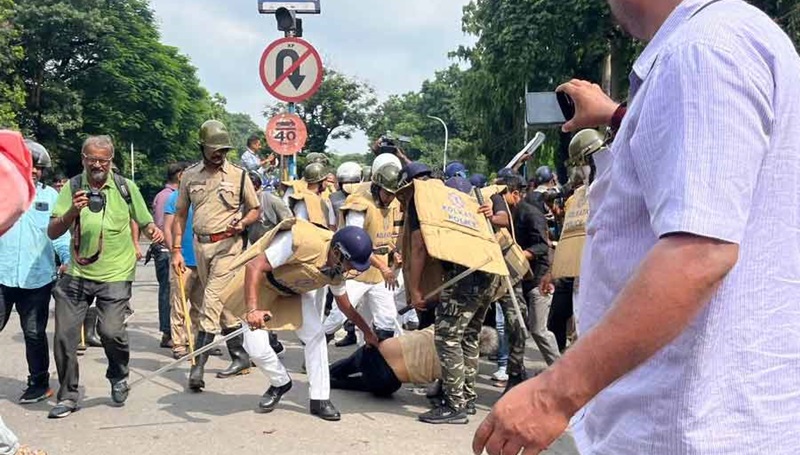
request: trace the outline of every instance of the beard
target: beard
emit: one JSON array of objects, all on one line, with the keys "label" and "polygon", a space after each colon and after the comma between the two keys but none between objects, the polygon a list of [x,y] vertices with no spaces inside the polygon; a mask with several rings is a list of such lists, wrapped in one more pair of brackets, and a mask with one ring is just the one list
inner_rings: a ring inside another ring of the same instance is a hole
[{"label": "beard", "polygon": [[89,173],[91,180],[96,183],[103,183],[107,180],[108,173],[107,171],[99,170],[91,170]]}]

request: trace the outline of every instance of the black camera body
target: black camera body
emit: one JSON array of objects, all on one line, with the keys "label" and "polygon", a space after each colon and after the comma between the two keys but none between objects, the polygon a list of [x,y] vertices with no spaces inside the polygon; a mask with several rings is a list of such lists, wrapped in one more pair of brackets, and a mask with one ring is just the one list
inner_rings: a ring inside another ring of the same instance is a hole
[{"label": "black camera body", "polygon": [[105,207],[106,203],[106,199],[105,195],[101,190],[97,189],[88,189],[87,192],[87,196],[89,201],[88,206],[89,210],[94,213],[98,213],[102,211]]},{"label": "black camera body", "polygon": [[379,141],[378,150],[378,154],[389,153],[396,154],[398,147],[396,141],[392,138],[385,135],[380,137]]}]

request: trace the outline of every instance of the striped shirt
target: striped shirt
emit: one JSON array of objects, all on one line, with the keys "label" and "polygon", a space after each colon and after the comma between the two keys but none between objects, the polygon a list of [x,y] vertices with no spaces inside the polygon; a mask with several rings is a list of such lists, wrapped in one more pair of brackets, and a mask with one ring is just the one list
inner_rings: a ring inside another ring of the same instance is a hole
[{"label": "striped shirt", "polygon": [[590,214],[582,268],[578,318],[581,333],[597,325],[660,236],[682,232],[739,244],[739,260],[712,299],[683,333],[649,360],[604,390],[574,418],[575,436],[582,454],[797,454],[800,449],[800,151],[800,60],[791,42],[769,17],[741,0],[684,0],[670,15],[634,65],[631,77],[631,103],[611,151],[597,157],[597,177],[590,194]]}]

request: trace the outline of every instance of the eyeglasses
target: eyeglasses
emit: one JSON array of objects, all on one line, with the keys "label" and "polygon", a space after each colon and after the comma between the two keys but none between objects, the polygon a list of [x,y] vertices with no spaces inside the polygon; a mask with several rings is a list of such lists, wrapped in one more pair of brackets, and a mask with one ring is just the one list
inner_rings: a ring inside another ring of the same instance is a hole
[{"label": "eyeglasses", "polygon": [[90,164],[94,164],[95,163],[103,165],[108,165],[112,160],[111,158],[105,159],[107,158],[101,158],[91,157],[85,154],[82,154],[83,159]]}]

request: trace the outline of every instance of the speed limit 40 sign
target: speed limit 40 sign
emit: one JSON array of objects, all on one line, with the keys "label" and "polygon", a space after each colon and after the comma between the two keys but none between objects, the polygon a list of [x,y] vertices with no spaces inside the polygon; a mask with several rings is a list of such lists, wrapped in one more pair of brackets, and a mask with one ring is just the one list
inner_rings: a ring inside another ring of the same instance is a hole
[{"label": "speed limit 40 sign", "polygon": [[288,156],[298,153],[303,149],[307,140],[307,129],[305,124],[301,118],[295,114],[282,113],[275,116],[270,119],[266,129],[266,137],[268,145],[275,153]]}]

